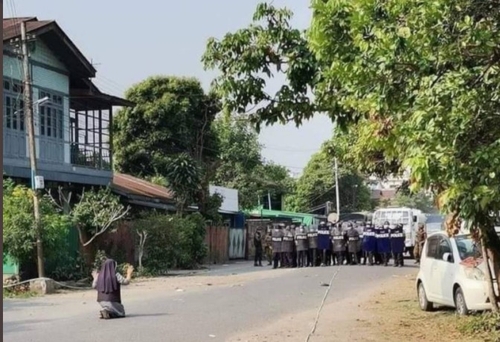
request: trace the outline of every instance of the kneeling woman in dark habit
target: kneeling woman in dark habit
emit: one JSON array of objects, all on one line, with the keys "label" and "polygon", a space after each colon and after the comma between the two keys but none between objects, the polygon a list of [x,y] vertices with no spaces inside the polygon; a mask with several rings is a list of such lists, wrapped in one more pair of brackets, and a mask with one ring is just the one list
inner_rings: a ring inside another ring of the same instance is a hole
[{"label": "kneeling woman in dark habit", "polygon": [[92,287],[98,291],[97,301],[101,306],[103,310],[100,311],[101,319],[120,318],[125,316],[125,312],[124,307],[121,302],[121,293],[120,289],[121,285],[129,285],[132,275],[133,267],[129,266],[127,270],[127,274],[125,278],[116,270],[117,264],[113,259],[106,259],[98,273],[94,271],[93,276],[94,278]]}]

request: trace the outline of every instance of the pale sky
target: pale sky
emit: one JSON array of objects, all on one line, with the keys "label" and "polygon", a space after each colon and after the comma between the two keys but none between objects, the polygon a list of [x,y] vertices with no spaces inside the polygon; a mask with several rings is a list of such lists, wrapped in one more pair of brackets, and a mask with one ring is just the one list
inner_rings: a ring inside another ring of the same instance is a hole
[{"label": "pale sky", "polygon": [[[200,59],[205,49],[207,39],[212,36],[219,38],[226,33],[248,25],[255,9],[260,0],[143,0],[139,1],[95,0],[76,1],[66,0],[5,0],[4,5],[4,17],[19,16],[36,16],[40,20],[55,20],[88,59],[93,61],[97,70],[96,85],[103,91],[120,97],[128,87],[150,76],[159,74],[197,77],[207,89],[215,73],[204,71]],[[263,157],[285,166],[293,172],[300,172],[314,152],[318,151],[322,142],[328,139],[331,135],[333,125],[327,117],[319,115],[298,129],[292,124],[285,126],[279,125],[263,128],[259,139],[264,146]],[[309,0],[275,0],[273,5],[280,6],[286,5],[295,13],[293,23],[297,28],[307,28],[310,20]],[[268,89],[273,92],[281,86],[280,79],[272,79],[268,85]]]}]

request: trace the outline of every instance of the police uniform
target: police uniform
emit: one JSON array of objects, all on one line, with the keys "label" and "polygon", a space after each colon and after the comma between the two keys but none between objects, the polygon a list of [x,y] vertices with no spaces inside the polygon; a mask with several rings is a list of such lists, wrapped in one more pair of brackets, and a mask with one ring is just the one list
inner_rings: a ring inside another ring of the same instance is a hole
[{"label": "police uniform", "polygon": [[377,241],[377,249],[381,257],[381,263],[385,266],[389,265],[388,264],[389,258],[391,251],[390,238],[390,234],[389,223],[387,222],[381,227],[380,227],[376,235]]},{"label": "police uniform", "polygon": [[313,228],[315,227],[311,227],[311,230],[307,233],[308,241],[308,260],[307,265],[312,267],[316,267],[317,265],[317,258],[318,236],[318,232]]},{"label": "police uniform", "polygon": [[359,234],[352,224],[351,223],[348,232],[347,230],[348,244],[348,251],[351,258],[350,263],[351,265],[358,264],[359,264],[358,256],[359,238]]},{"label": "police uniform", "polygon": [[273,261],[273,268],[275,269],[279,267],[283,267],[282,260],[282,249],[283,235],[282,226],[278,225],[273,230],[272,235],[272,239]]},{"label": "police uniform", "polygon": [[405,236],[402,224],[399,224],[391,229],[390,236],[392,254],[394,259],[394,266],[397,267],[397,266],[402,267],[404,264],[404,259],[403,255],[405,247]]},{"label": "police uniform", "polygon": [[303,225],[299,230],[295,237],[297,254],[298,259],[297,261],[297,265],[298,267],[302,267],[306,266],[306,254],[308,250],[308,237],[304,227]]}]

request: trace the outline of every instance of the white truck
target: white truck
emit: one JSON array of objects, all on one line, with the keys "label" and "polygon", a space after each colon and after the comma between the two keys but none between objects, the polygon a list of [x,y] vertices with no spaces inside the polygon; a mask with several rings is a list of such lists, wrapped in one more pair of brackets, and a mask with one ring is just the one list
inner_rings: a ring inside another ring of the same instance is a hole
[{"label": "white truck", "polygon": [[375,211],[372,218],[372,223],[377,226],[382,226],[387,220],[391,225],[402,224],[405,234],[405,253],[409,254],[410,258],[414,258],[413,252],[415,244],[416,232],[417,232],[419,223],[426,223],[426,215],[420,210],[404,207],[391,207],[387,208],[382,208]]}]

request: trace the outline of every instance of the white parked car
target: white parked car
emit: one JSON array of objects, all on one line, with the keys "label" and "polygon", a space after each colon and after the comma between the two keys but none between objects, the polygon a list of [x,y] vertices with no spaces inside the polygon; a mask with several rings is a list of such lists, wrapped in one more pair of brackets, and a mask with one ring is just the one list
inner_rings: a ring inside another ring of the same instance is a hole
[{"label": "white parked car", "polygon": [[[470,235],[466,234],[459,235],[449,238],[445,232],[437,232],[428,236],[421,255],[420,269],[416,282],[419,304],[422,310],[429,311],[433,309],[433,304],[452,307],[456,308],[457,314],[466,315],[471,311],[481,311],[491,309],[488,293],[487,281],[485,279],[486,264],[481,258],[481,249],[472,239]],[[498,294],[498,285],[495,290]]]}]

